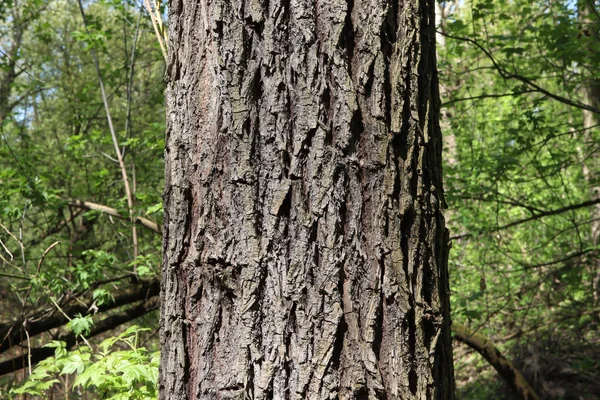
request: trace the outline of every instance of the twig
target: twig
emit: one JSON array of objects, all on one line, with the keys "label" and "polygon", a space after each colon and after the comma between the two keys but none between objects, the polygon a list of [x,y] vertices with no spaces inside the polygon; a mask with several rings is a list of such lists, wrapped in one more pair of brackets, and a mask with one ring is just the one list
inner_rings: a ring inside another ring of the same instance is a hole
[{"label": "twig", "polygon": [[[127,107],[125,125],[125,133],[131,137],[131,105],[133,84],[135,61],[136,48],[137,44],[142,14],[141,9],[140,11],[136,27],[131,53],[129,75],[127,85]],[[131,156],[132,174],[132,197],[135,207],[136,180],[135,159],[135,152],[132,148]],[[134,251],[134,258],[137,258],[139,251],[138,238],[135,223],[132,227],[132,236]],[[137,267],[133,266],[133,272],[137,274]]]},{"label": "twig", "polygon": [[[85,201],[77,200],[72,200],[67,203],[71,206],[96,211],[121,219],[128,219],[120,214],[117,209],[103,205],[95,203]],[[138,216],[134,218],[133,223],[138,223],[155,232],[156,233],[160,234],[161,230],[160,226],[156,223],[146,218]]]},{"label": "twig", "polygon": [[160,31],[162,28],[162,24],[160,16],[160,8],[157,3],[153,1],[155,10],[154,12],[153,9],[149,1],[150,0],[144,0],[144,5],[148,12],[157,38],[160,45],[161,49],[165,62],[168,60],[166,48],[164,42],[164,38]]},{"label": "twig", "polygon": [[533,93],[539,92],[536,90],[531,89],[529,90],[519,91],[515,92],[499,94],[484,94],[476,96],[461,98],[452,99],[442,104],[442,107],[446,107],[451,104],[456,102],[473,100],[477,100],[489,98],[497,98],[508,97],[510,96],[515,97],[522,94]]},{"label": "twig", "polygon": [[23,228],[25,217],[27,211],[27,207],[28,203],[26,203],[24,207],[23,212],[21,218],[19,229],[19,241],[18,241],[21,245],[21,253],[23,265],[24,269],[26,267],[26,263],[24,251],[24,246],[22,245],[23,241]]},{"label": "twig", "polygon": [[18,279],[25,280],[31,280],[31,278],[23,276],[16,275],[8,273],[0,272],[0,276],[1,276]]},{"label": "twig", "polygon": [[4,51],[1,49],[0,48],[0,53],[1,53],[12,63],[24,73],[33,79],[45,84],[46,82],[34,76],[22,67],[15,61]]},{"label": "twig", "polygon": [[[118,162],[120,167],[126,195],[130,218],[131,222],[134,223],[133,196],[129,184],[129,180],[116,133],[114,128],[107,97],[106,94],[96,52],[92,46],[91,51],[99,83],[110,132]],[[89,33],[85,14],[82,2],[82,0],[78,0],[78,3],[84,26],[86,33]],[[137,250],[134,246],[134,258],[137,258]],[[135,227],[133,227],[134,231],[135,233]]]},{"label": "twig", "polygon": [[[598,204],[600,204],[600,199],[586,201],[578,204],[571,205],[556,209],[538,213],[526,218],[522,219],[500,226],[488,231],[483,231],[477,233],[493,233],[512,227],[535,220],[548,216],[556,215],[565,212],[579,209],[587,207]],[[450,240],[462,239],[474,236],[477,232],[473,233],[465,233],[457,235],[450,237]]]},{"label": "twig", "polygon": [[49,252],[60,243],[60,241],[56,241],[47,248],[44,252],[38,263],[37,268],[37,274],[41,273],[40,272],[41,266],[44,260],[44,259]]},{"label": "twig", "polygon": [[503,79],[515,79],[529,86],[539,92],[553,99],[568,105],[592,112],[600,115],[600,109],[590,106],[586,104],[557,95],[541,87],[529,79],[520,75],[508,72],[505,68],[499,65],[493,55],[478,42],[470,38],[451,35],[437,30],[437,33],[452,39],[463,41],[473,44],[479,49],[488,57],[495,68]]},{"label": "twig", "polygon": [[0,240],[0,244],[6,252],[10,256],[10,260],[12,261],[14,260],[14,256],[13,255],[5,245],[2,240]]},{"label": "twig", "polygon": [[[38,276],[39,275],[41,266],[44,259],[48,252],[53,248],[61,242],[57,241],[48,247],[43,254],[38,263],[36,276]],[[27,292],[24,298],[22,311],[21,312],[21,317],[25,316],[25,311],[27,303],[31,294],[32,288],[33,290],[33,285],[29,285]]]},{"label": "twig", "polygon": [[19,244],[22,249],[24,247],[22,243],[16,238],[12,232],[5,227],[2,223],[0,223],[0,227],[1,227]]},{"label": "twig", "polygon": [[[56,308],[69,322],[73,320],[62,310],[62,309],[55,300],[51,297],[50,298],[51,302],[53,303]],[[92,347],[85,337],[81,334],[78,336],[80,336],[88,347],[92,350],[94,349]]]},{"label": "twig", "polygon": [[28,366],[29,374],[31,377],[32,371],[31,352],[31,347],[30,338],[28,333],[26,329],[24,330],[27,338],[28,359]]}]

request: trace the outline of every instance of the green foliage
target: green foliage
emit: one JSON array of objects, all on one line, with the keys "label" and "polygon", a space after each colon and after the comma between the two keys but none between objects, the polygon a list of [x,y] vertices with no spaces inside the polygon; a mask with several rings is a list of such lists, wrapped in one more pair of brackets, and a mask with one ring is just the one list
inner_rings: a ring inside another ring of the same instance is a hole
[{"label": "green foliage", "polygon": [[84,336],[89,335],[91,326],[93,325],[93,321],[90,315],[83,316],[80,314],[78,314],[77,317],[71,319],[67,325],[67,327],[73,331],[77,336],[82,335]]},{"label": "green foliage", "polygon": [[83,388],[96,394],[99,398],[117,400],[144,400],[157,398],[157,389],[159,356],[159,352],[149,352],[146,348],[138,346],[139,333],[149,329],[133,326],[117,336],[109,338],[100,343],[96,352],[84,345],[73,351],[67,351],[65,342],[53,341],[43,347],[55,348],[54,356],[46,359],[38,364],[27,381],[17,388],[13,388],[8,395],[15,397],[21,394],[35,395],[48,399],[47,392],[63,383],[59,378],[69,374],[75,376],[72,390]]},{"label": "green foliage", "polygon": [[106,289],[96,289],[93,293],[93,298],[98,306],[105,304],[111,303],[114,299],[114,298],[110,292]]},{"label": "green foliage", "polygon": [[[600,55],[598,38],[583,33],[577,2],[475,0],[464,3],[443,2],[446,17],[440,29],[447,35],[439,48],[442,100],[447,118],[442,123],[446,142],[445,189],[450,208],[447,218],[453,240],[450,260],[453,319],[496,339],[504,337],[513,338],[498,345],[508,354],[518,340],[534,342],[559,335],[563,340],[580,342],[583,327],[586,342],[579,344],[591,349],[597,336],[589,330],[593,324],[588,317],[598,305],[591,284],[597,273],[597,248],[592,237],[594,207],[570,207],[590,201],[595,176],[600,172],[598,151],[599,129],[584,126],[582,111],[577,104],[586,102],[584,88],[599,78],[596,72]],[[457,360],[459,389],[465,399],[499,398],[488,391],[490,381],[472,379],[472,368],[482,368],[471,361],[468,365]],[[532,376],[541,387],[545,379],[555,386],[563,384],[558,377],[547,378],[537,372]],[[555,365],[539,365],[546,372]],[[462,379],[471,382],[462,387]]]},{"label": "green foliage", "polygon": [[[140,289],[141,281],[157,278],[161,244],[160,236],[137,224],[137,248],[133,244],[133,218],[140,217],[161,222],[164,136],[164,63],[150,20],[136,1],[84,1],[87,31],[83,25],[77,2],[62,0],[24,0],[19,2],[0,1],[0,179],[0,257],[2,305],[0,315],[0,329],[21,317],[28,321],[61,315],[60,310],[77,309],[69,315],[70,322],[55,333],[58,337],[87,336],[98,326],[139,306],[136,302],[117,309],[114,303],[121,295]],[[138,330],[120,336],[108,347],[93,351],[83,346],[69,353],[64,343],[52,342],[56,355],[38,364],[31,379],[12,392],[52,397],[57,389],[73,391],[71,375],[89,377],[76,383],[76,391],[94,393],[103,398],[155,398],[156,355],[139,347],[132,341]],[[97,54],[102,77],[134,200],[130,217],[122,178],[104,109],[91,49]],[[47,334],[26,336],[23,330],[20,335],[30,341],[23,347],[40,348],[51,338]],[[90,202],[117,212],[121,216],[76,206],[79,201]],[[157,328],[155,315],[138,318],[136,322],[146,328]],[[4,393],[13,386],[15,377],[0,377],[0,392]],[[154,338],[146,346],[156,350],[157,344]],[[93,317],[85,314],[109,308]],[[14,353],[6,352],[2,356],[12,357]],[[96,349],[93,337],[88,342]]]},{"label": "green foliage", "polygon": [[[134,261],[132,233],[119,166],[114,161],[114,149],[101,101],[99,86],[89,46],[97,51],[102,75],[109,99],[113,121],[123,150],[135,202],[133,216],[143,216],[159,221],[162,217],[161,197],[163,173],[164,122],[162,77],[164,72],[162,57],[149,21],[141,16],[136,2],[85,2],[89,34],[85,32],[76,2],[57,0],[47,2],[28,0],[13,7],[4,1],[0,10],[0,31],[5,38],[17,37],[14,60],[26,70],[11,78],[7,58],[0,57],[0,85],[9,89],[7,98],[0,97],[0,220],[6,229],[0,238],[14,256],[22,256],[10,262],[15,274],[31,278],[33,302],[69,292],[78,295],[89,289],[96,290],[99,282],[131,274],[134,262],[146,265],[139,270],[148,277],[155,270],[160,253],[160,237],[139,228],[139,255],[143,261]],[[89,201],[117,209],[125,218],[118,219],[97,211],[78,209],[68,204],[72,199]],[[37,264],[48,245],[60,241],[44,259],[39,270]],[[20,290],[19,283],[5,282],[4,293]],[[133,64],[131,56],[134,39],[136,48]],[[23,23],[16,25],[15,16],[23,17]]]},{"label": "green foliage", "polygon": [[144,278],[154,277],[158,277],[160,271],[158,267],[160,264],[160,262],[155,255],[150,254],[145,256],[139,256],[129,264],[134,267],[138,276]]}]

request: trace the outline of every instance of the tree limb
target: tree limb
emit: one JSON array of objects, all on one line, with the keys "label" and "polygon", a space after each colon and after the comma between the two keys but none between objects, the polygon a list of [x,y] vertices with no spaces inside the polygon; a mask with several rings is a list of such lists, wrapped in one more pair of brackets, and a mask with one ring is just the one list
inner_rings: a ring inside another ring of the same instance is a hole
[{"label": "tree limb", "polygon": [[[479,233],[492,233],[512,227],[535,220],[545,217],[579,209],[592,206],[600,203],[600,198],[596,199],[590,200],[581,203],[570,205],[556,209],[537,213],[529,217],[512,222],[495,228],[491,230],[485,232],[481,231]],[[449,237],[450,240],[467,238],[476,235],[477,233],[465,233]]]},{"label": "tree limb", "polygon": [[[85,201],[77,200],[71,200],[66,203],[71,206],[100,212],[117,218],[127,220],[129,218],[120,214],[117,209],[103,205],[95,203]],[[156,223],[146,218],[137,216],[133,221],[134,223],[138,223],[142,225],[156,233],[161,234],[161,227]]]},{"label": "tree limb", "polygon": [[477,100],[489,98],[515,97],[522,94],[531,93],[537,93],[538,90],[529,89],[529,90],[520,91],[508,93],[498,94],[481,94],[481,95],[462,98],[458,98],[452,99],[446,102],[440,106],[445,107],[453,103],[464,101]]},{"label": "tree limb", "polygon": [[476,332],[470,332],[468,328],[460,324],[453,322],[452,329],[455,335],[455,339],[466,344],[484,357],[494,368],[518,396],[522,400],[540,400],[540,398],[518,370],[514,366],[493,344],[488,338],[481,334]]},{"label": "tree limb", "polygon": [[[92,337],[108,331],[142,316],[151,311],[158,309],[159,305],[159,295],[155,296],[136,306],[125,310],[117,314],[107,317],[94,325],[88,337]],[[30,355],[32,364],[38,363],[54,354],[54,348],[37,347],[30,350],[29,354],[22,355],[0,363],[0,376],[8,374],[19,370],[27,366]],[[57,340],[66,342],[68,349],[76,344],[76,336],[72,333],[60,336]]]},{"label": "tree limb", "polygon": [[[0,336],[3,340],[0,344],[0,354],[5,352],[26,339],[23,331],[27,331],[30,337],[36,336],[40,334],[61,326],[67,323],[68,319],[62,314],[53,314],[44,317],[38,316],[39,320],[34,317],[22,318],[11,324],[0,325]],[[107,311],[118,307],[154,297],[158,295],[160,291],[160,285],[158,279],[115,297],[113,302],[99,306],[97,312]],[[73,317],[79,314],[84,314],[88,312],[93,303],[88,304],[76,304],[72,306],[63,308],[65,312],[69,317]]]},{"label": "tree limb", "polygon": [[479,49],[488,57],[495,68],[503,79],[514,79],[519,81],[541,93],[551,98],[567,105],[575,107],[595,113],[600,115],[600,109],[588,105],[581,102],[569,99],[552,93],[538,85],[529,79],[520,75],[508,72],[504,67],[500,66],[492,54],[478,42],[470,38],[451,35],[443,32],[438,31],[436,32],[449,38],[466,42],[473,44]]},{"label": "tree limb", "polygon": [[[127,172],[124,162],[122,152],[121,152],[117,136],[114,128],[107,97],[101,72],[98,58],[95,50],[92,45],[90,48],[100,87],[102,100],[104,104],[107,121],[122,177],[127,201],[130,220],[133,223],[135,219],[134,214],[134,202]],[[137,232],[135,224],[132,227],[132,236],[134,259],[138,257],[138,247]],[[77,0],[82,18],[85,31],[88,35],[90,34],[83,5],[82,0]]]}]

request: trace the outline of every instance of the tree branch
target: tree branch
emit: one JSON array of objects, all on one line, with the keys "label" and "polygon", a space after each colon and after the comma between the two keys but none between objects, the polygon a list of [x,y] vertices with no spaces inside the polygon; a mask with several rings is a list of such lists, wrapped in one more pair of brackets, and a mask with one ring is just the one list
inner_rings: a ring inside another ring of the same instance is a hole
[{"label": "tree branch", "polygon": [[461,98],[452,99],[446,102],[441,105],[442,107],[446,107],[450,104],[463,101],[476,100],[484,99],[489,98],[499,98],[512,96],[513,97],[523,94],[530,93],[537,93],[539,90],[535,90],[529,89],[531,90],[527,90],[515,92],[499,94],[483,94],[476,96]]},{"label": "tree branch", "polygon": [[494,368],[518,396],[523,400],[539,400],[540,398],[525,379],[517,368],[507,359],[502,354],[493,344],[488,338],[479,333],[474,332],[470,332],[468,328],[453,322],[452,329],[457,340],[464,343],[482,355]]},{"label": "tree branch", "polygon": [[[24,332],[25,330],[32,337],[61,326],[67,323],[68,319],[63,314],[56,314],[43,317],[39,315],[35,317],[22,318],[11,324],[0,325],[0,336],[3,340],[0,344],[0,354],[5,352],[26,339]],[[117,308],[121,306],[129,304],[156,296],[160,293],[160,285],[158,279],[116,297],[112,303],[99,306],[97,312],[102,312]],[[72,306],[64,308],[65,314],[71,317],[88,312],[93,303],[88,304],[76,304]]]},{"label": "tree branch", "polygon": [[[151,311],[158,309],[159,305],[159,295],[155,296],[136,306],[125,310],[117,314],[107,317],[94,325],[88,337],[92,337],[108,331],[142,316]],[[28,366],[28,359],[30,356],[32,365],[54,355],[54,349],[50,348],[38,347],[30,350],[29,354],[22,355],[0,363],[0,376],[15,372]],[[66,342],[68,349],[76,344],[76,336],[72,333],[60,336],[57,340]]]},{"label": "tree branch", "polygon": [[450,237],[450,240],[461,239],[471,237],[477,234],[486,233],[492,233],[509,228],[525,223],[545,217],[583,208],[595,205],[600,203],[600,198],[596,199],[590,200],[577,204],[571,205],[556,209],[537,213],[529,217],[506,224],[487,231],[483,231],[472,233],[466,233],[453,236]]},{"label": "tree branch", "polygon": [[[100,212],[120,219],[128,220],[129,218],[124,216],[119,213],[117,209],[107,206],[95,203],[85,201],[77,200],[71,200],[66,203],[71,206]],[[146,218],[137,216],[133,220],[134,223],[138,223],[142,225],[156,233],[161,234],[161,227],[156,223]]]},{"label": "tree branch", "polygon": [[592,112],[600,115],[600,109],[588,105],[581,102],[569,99],[552,93],[538,85],[529,79],[520,75],[508,72],[505,68],[499,65],[491,53],[476,41],[470,38],[450,35],[444,32],[436,31],[440,34],[449,38],[470,43],[474,45],[484,53],[490,60],[495,68],[503,79],[514,79],[523,83],[541,93],[551,98],[567,105]]},{"label": "tree branch", "polygon": [[[129,214],[131,222],[134,222],[134,208],[133,197],[126,168],[124,163],[123,156],[121,152],[117,136],[114,128],[107,97],[97,55],[93,45],[90,48],[100,86],[102,99],[105,108],[106,116],[110,132],[122,177],[125,192],[127,200]],[[138,257],[138,250],[137,231],[134,223],[132,227],[132,236],[134,259]],[[84,10],[82,0],[77,0],[82,18],[85,31],[88,35],[90,34],[88,27]]]}]

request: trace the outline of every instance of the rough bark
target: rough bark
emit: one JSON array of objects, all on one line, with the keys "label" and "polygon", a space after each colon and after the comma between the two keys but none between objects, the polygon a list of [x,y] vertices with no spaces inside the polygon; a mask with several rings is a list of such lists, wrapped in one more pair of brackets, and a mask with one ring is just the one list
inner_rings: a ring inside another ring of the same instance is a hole
[{"label": "rough bark", "polygon": [[476,332],[470,332],[467,327],[454,323],[452,329],[457,340],[464,343],[482,355],[496,370],[518,397],[520,400],[539,400],[540,398],[520,372],[495,346],[490,340],[481,334]]},{"label": "rough bark", "polygon": [[438,87],[435,63],[434,1],[359,0],[172,0],[169,9],[169,37],[164,248],[161,324],[161,367],[160,390],[162,399],[454,399],[448,295],[447,234],[444,225]]}]

